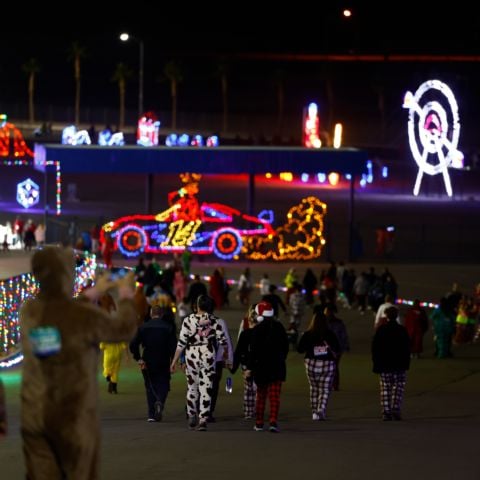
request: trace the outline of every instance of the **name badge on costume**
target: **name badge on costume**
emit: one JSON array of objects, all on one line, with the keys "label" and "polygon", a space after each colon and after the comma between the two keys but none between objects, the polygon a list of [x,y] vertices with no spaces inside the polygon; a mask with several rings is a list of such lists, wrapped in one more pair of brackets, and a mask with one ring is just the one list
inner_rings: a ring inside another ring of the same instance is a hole
[{"label": "name badge on costume", "polygon": [[319,346],[314,346],[313,351],[315,357],[324,357],[328,355],[328,346],[324,345],[317,345]]},{"label": "name badge on costume", "polygon": [[57,327],[45,326],[47,327],[37,327],[32,329],[29,334],[29,338],[33,352],[38,358],[45,358],[59,353],[61,349],[61,335]]}]

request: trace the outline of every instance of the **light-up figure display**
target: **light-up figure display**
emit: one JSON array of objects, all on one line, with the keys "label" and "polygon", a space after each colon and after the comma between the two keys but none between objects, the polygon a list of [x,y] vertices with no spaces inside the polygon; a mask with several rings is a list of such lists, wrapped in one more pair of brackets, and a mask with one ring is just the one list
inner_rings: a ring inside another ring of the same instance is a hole
[{"label": "light-up figure display", "polygon": [[312,102],[308,106],[307,111],[304,117],[303,133],[303,143],[305,147],[310,148],[321,148],[321,141],[319,136],[320,132],[319,128],[318,105]]},{"label": "light-up figure display", "polygon": [[0,114],[0,157],[12,157],[16,158],[33,157],[33,152],[28,147],[20,130],[13,124],[8,122],[6,114]]},{"label": "light-up figure display", "polygon": [[123,146],[125,143],[124,136],[123,132],[117,132],[112,134],[110,129],[107,128],[99,132],[98,139],[98,144],[101,146]]},{"label": "light-up figure display", "polygon": [[73,124],[64,128],[62,132],[62,144],[71,145],[91,145],[91,140],[89,134],[87,130],[77,130]]},{"label": "light-up figure display", "polygon": [[457,149],[460,132],[460,126],[457,102],[451,89],[445,84],[438,80],[429,80],[420,85],[415,93],[408,91],[404,98],[403,107],[409,110],[408,131],[410,149],[419,168],[413,191],[414,195],[418,195],[423,175],[434,175],[442,173],[448,197],[453,195],[448,167],[462,168],[463,164],[463,154]]},{"label": "light-up figure display", "polygon": [[40,195],[40,190],[38,185],[34,181],[29,178],[17,184],[17,193],[16,198],[18,203],[22,206],[27,209],[39,203]]},{"label": "light-up figure display", "polygon": [[245,214],[234,208],[218,203],[200,203],[196,197],[199,190],[198,185],[201,175],[186,173],[181,175],[183,186],[178,190],[172,192],[168,195],[169,209],[154,215],[134,215],[121,217],[102,226],[100,242],[104,242],[107,236],[113,240],[114,247],[127,257],[136,257],[144,253],[163,253],[182,252],[187,249],[196,254],[213,254],[222,259],[229,260],[238,258],[246,237],[274,235],[274,231],[264,213],[261,218]]},{"label": "light-up figure display", "polygon": [[137,144],[143,146],[149,147],[158,145],[159,138],[159,134],[160,122],[157,118],[153,112],[147,112],[140,118],[138,122],[137,135]]}]

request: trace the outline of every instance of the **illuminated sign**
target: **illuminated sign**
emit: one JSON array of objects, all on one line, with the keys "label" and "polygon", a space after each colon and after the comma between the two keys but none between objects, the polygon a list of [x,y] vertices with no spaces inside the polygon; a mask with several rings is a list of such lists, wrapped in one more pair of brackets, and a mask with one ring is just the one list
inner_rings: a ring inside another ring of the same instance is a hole
[{"label": "illuminated sign", "polygon": [[29,178],[17,184],[17,193],[16,198],[18,203],[22,206],[27,209],[35,205],[39,202],[40,195],[40,191],[39,186]]},{"label": "illuminated sign", "polygon": [[418,195],[422,179],[424,174],[431,175],[442,174],[448,196],[453,195],[448,167],[463,168],[463,154],[457,149],[460,132],[460,126],[457,102],[451,89],[445,84],[438,80],[429,80],[420,85],[415,93],[407,91],[404,98],[403,107],[409,110],[408,131],[410,148],[415,161],[419,168],[413,191],[414,195]]},{"label": "illuminated sign", "polygon": [[303,143],[305,147],[310,148],[321,148],[321,141],[319,136],[320,132],[319,128],[318,105],[312,102],[308,105],[307,112],[304,117],[303,133]]}]

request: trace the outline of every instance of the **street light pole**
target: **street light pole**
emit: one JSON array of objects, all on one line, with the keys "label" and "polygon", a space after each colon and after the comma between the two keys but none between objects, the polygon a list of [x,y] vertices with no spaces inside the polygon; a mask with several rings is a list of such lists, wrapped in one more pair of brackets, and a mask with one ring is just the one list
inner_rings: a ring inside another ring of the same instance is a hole
[{"label": "street light pole", "polygon": [[138,106],[138,117],[140,118],[143,114],[143,98],[144,76],[144,43],[142,39],[138,40],[139,44],[139,83]]},{"label": "street light pole", "polygon": [[132,36],[127,33],[123,33],[119,36],[120,40],[125,42],[131,39],[138,42],[139,48],[139,79],[138,102],[138,117],[140,118],[143,114],[143,109],[144,85],[144,44],[143,40]]}]

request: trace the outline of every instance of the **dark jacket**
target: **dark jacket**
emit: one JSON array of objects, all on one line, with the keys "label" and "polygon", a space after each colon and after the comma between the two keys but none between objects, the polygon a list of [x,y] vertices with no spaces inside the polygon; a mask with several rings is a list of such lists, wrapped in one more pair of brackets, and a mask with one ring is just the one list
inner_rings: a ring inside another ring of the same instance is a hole
[{"label": "dark jacket", "polygon": [[235,373],[240,365],[247,366],[250,349],[251,342],[252,338],[253,328],[249,328],[242,331],[239,338],[234,352],[233,359],[233,364],[231,370],[231,374]]},{"label": "dark jacket", "polygon": [[[305,332],[300,339],[297,349],[298,353],[305,353],[305,358],[321,360],[334,360],[340,351],[340,347],[336,336],[334,332],[328,329],[323,335],[310,331]],[[328,346],[327,353],[325,356],[315,356],[313,348],[317,346]]]},{"label": "dark jacket", "polygon": [[395,321],[391,321],[378,327],[373,338],[372,347],[373,373],[382,373],[403,372],[409,369],[410,361],[410,340],[407,332],[404,326],[400,325]]},{"label": "dark jacket", "polygon": [[[133,356],[136,361],[143,359],[146,365],[147,370],[153,372],[169,371],[171,359],[172,359],[176,348],[177,341],[175,324],[158,317],[152,319],[139,327],[135,336],[130,343],[130,350]],[[140,353],[140,346],[144,347],[141,355]]]},{"label": "dark jacket", "polygon": [[265,385],[277,381],[284,381],[286,378],[286,358],[288,354],[289,346],[288,337],[282,324],[276,320],[270,319],[266,319],[253,329],[247,363],[247,368],[252,371],[254,381],[258,385]]}]

